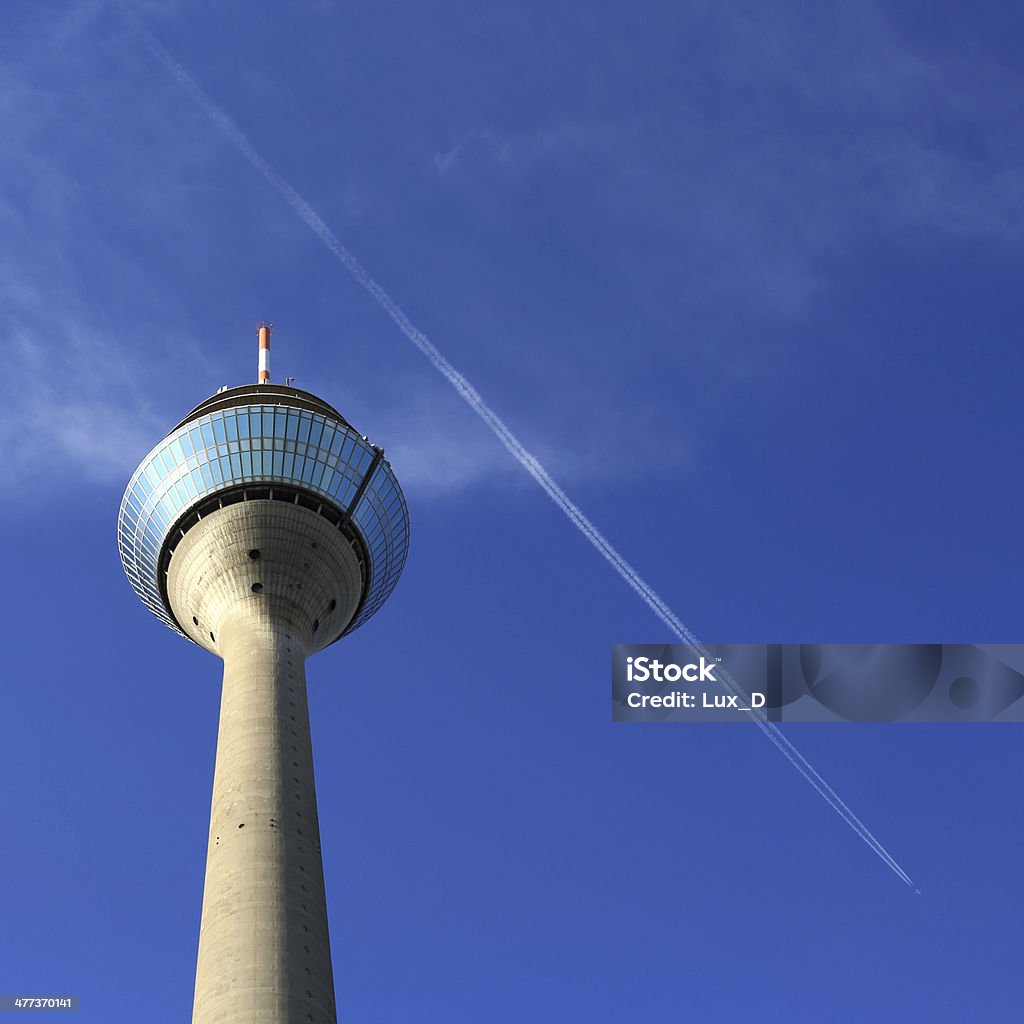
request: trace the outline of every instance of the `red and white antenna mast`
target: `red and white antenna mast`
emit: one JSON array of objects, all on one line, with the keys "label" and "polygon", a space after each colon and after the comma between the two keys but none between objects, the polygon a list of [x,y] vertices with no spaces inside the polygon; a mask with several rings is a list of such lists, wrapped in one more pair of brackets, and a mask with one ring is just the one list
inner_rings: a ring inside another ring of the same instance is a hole
[{"label": "red and white antenna mast", "polygon": [[272,323],[262,320],[257,325],[259,344],[258,382],[262,384],[270,381],[269,361],[270,355],[270,339],[273,327]]}]

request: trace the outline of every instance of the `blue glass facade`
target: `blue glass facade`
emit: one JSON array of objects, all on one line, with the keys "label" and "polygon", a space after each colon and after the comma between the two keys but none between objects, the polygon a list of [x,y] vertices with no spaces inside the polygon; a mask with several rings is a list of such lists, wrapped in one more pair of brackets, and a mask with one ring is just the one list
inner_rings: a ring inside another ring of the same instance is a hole
[{"label": "blue glass facade", "polygon": [[374,460],[379,451],[347,425],[323,413],[280,405],[251,404],[226,408],[199,415],[178,427],[153,449],[132,476],[121,504],[118,529],[119,550],[127,577],[144,604],[171,629],[181,632],[163,601],[158,578],[160,555],[172,526],[193,506],[216,493],[242,485],[284,484],[323,498],[345,513],[358,493],[359,500],[351,510],[351,523],[360,533],[369,556],[369,583],[365,601],[347,633],[369,619],[391,593],[403,568],[408,548],[409,521],[405,499],[390,467],[384,459]]}]

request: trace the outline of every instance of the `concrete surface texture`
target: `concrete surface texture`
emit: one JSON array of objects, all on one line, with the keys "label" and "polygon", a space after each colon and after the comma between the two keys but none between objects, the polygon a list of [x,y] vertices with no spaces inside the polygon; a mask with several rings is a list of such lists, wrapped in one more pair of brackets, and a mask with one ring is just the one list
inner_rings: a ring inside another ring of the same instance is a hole
[{"label": "concrete surface texture", "polygon": [[277,501],[259,500],[231,505],[209,515],[188,531],[173,554],[168,575],[168,598],[176,618],[188,634],[225,662],[192,1024],[292,1024],[336,1021],[336,1014],[306,692],[305,658],[340,635],[356,611],[364,583],[357,554],[342,532],[311,510]]}]

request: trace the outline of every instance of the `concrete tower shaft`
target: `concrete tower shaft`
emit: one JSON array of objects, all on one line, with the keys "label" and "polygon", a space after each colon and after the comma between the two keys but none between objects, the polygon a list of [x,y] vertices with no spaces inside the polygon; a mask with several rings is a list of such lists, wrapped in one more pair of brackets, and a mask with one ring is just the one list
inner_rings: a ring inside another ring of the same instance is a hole
[{"label": "concrete tower shaft", "polygon": [[224,675],[192,1024],[290,1024],[302,1021],[335,1022],[336,1015],[304,666],[307,655],[341,634],[357,609],[362,589],[362,571],[356,547],[338,528],[309,509],[278,501],[255,500],[218,509],[189,530],[171,556],[167,587],[171,609],[192,638],[224,658]]}]

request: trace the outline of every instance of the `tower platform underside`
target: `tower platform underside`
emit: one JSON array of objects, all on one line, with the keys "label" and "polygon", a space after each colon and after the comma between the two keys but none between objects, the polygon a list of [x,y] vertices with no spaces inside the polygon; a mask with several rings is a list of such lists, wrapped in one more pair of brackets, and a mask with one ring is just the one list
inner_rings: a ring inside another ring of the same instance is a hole
[{"label": "tower platform underside", "polygon": [[213,511],[189,528],[170,557],[166,581],[168,603],[180,628],[194,641],[219,656],[223,634],[237,620],[271,619],[292,624],[311,653],[323,648],[343,634],[361,603],[366,573],[358,546],[331,522],[310,509],[288,502],[259,499],[235,503]]}]

